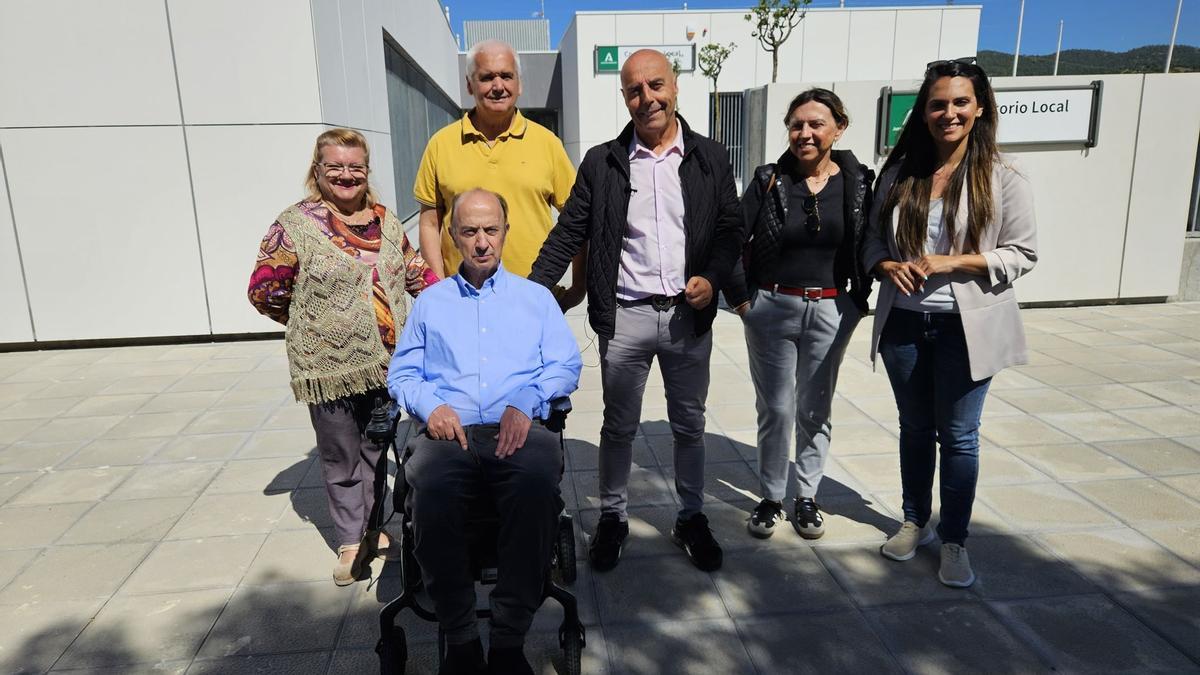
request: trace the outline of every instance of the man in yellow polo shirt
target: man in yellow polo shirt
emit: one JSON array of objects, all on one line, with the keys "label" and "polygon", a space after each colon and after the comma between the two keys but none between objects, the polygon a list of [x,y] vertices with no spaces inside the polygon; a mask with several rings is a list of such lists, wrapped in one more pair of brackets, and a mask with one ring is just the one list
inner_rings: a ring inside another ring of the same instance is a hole
[{"label": "man in yellow polo shirt", "polygon": [[[421,205],[419,220],[420,251],[432,270],[442,278],[455,274],[462,259],[449,234],[449,208],[456,195],[480,187],[503,195],[508,203],[510,228],[502,256],[505,270],[526,278],[553,223],[549,207],[562,208],[567,200],[576,174],[560,140],[549,130],[523,116],[516,107],[521,88],[518,57],[510,45],[495,39],[478,43],[467,53],[467,88],[477,101],[475,107],[460,119],[439,130],[428,142],[414,183],[414,196]],[[556,294],[564,310],[581,302],[586,292],[582,253],[572,264],[572,287]]]}]

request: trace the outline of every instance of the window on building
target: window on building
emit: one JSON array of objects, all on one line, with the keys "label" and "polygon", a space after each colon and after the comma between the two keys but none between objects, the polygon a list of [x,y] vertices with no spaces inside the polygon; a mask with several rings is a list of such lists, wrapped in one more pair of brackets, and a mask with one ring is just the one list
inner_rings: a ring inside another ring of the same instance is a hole
[{"label": "window on building", "polygon": [[[709,95],[709,122],[710,136],[726,146],[736,180],[742,181],[743,163],[742,121],[743,113],[743,94],[739,92],[722,92],[716,99]],[[720,107],[720,118],[718,126],[716,116],[717,103]]]},{"label": "window on building", "polygon": [[550,131],[557,136],[559,135],[558,114],[558,110],[548,109],[538,109],[520,108],[521,113],[529,120],[536,122]]},{"label": "window on building", "polygon": [[395,211],[403,221],[418,213],[419,205],[413,197],[413,186],[421,158],[429,138],[438,130],[459,117],[462,110],[395,44],[385,41],[388,103],[396,197]]}]

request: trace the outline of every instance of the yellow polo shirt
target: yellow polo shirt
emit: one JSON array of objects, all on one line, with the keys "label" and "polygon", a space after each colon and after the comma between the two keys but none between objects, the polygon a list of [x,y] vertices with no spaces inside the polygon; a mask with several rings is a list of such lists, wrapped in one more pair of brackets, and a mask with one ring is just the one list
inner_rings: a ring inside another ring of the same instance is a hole
[{"label": "yellow polo shirt", "polygon": [[508,130],[499,135],[491,148],[467,115],[439,130],[427,143],[414,184],[414,197],[420,203],[443,211],[441,246],[446,275],[455,274],[462,260],[449,235],[450,207],[456,195],[474,188],[483,188],[503,195],[509,206],[509,229],[502,255],[504,269],[526,278],[553,224],[549,206],[562,210],[575,179],[575,171],[559,139],[546,128],[525,118],[518,109]]}]

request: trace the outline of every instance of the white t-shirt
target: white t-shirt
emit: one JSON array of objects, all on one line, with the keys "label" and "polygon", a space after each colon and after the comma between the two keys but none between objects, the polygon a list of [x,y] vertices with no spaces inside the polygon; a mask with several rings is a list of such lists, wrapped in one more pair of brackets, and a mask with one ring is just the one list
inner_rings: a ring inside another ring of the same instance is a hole
[{"label": "white t-shirt", "polygon": [[[893,305],[910,311],[939,313],[957,313],[959,309],[953,294],[948,274],[937,274],[931,276],[924,284],[923,291],[916,291],[910,297],[898,292]],[[926,254],[947,255],[951,250],[951,242],[944,226],[944,201],[940,198],[930,200],[927,225],[927,232],[924,250]],[[895,223],[898,217],[898,213],[893,216]]]}]

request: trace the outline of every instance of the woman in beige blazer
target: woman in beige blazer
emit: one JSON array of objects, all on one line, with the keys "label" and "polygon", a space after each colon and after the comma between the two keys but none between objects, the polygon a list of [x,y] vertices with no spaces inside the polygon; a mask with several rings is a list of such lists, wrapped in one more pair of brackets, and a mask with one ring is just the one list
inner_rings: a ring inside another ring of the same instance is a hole
[{"label": "woman in beige blazer", "polygon": [[996,148],[997,110],[987,75],[970,59],[930,63],[912,112],[878,180],[870,222],[872,235],[863,246],[863,265],[882,280],[875,316],[871,355],[881,354],[896,398],[900,429],[900,462],[905,523],[881,548],[882,555],[900,561],[911,559],[919,545],[932,542],[934,534],[929,528],[937,448],[940,444],[940,520],[936,531],[942,542],[939,580],[950,587],[968,587],[975,581],[965,547],[978,473],[978,433],[984,401],[991,377],[1004,367],[1027,362],[1027,349],[1012,282],[1033,268],[1036,261],[1036,228],[1030,183]]}]

